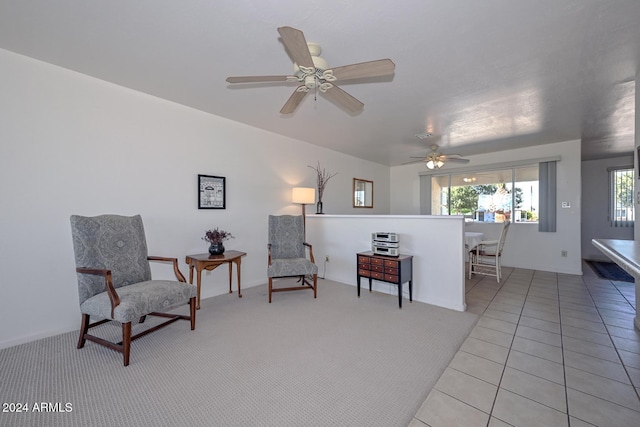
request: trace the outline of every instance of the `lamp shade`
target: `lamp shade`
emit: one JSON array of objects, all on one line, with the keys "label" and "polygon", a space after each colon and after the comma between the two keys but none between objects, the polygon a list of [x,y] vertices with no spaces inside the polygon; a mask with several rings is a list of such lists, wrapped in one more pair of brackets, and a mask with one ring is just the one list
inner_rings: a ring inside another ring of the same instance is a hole
[{"label": "lamp shade", "polygon": [[292,189],[292,203],[303,204],[315,204],[315,188],[296,187]]}]

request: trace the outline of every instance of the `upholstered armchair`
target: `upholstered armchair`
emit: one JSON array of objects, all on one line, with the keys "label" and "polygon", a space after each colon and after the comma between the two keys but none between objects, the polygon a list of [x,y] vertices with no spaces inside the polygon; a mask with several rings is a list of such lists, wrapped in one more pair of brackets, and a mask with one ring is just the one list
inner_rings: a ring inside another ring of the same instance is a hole
[{"label": "upholstered armchair", "polygon": [[[187,283],[184,277],[179,270],[176,258],[148,256],[142,220],[139,215],[128,217],[113,215],[107,215],[88,217],[73,215],[70,220],[71,224],[82,319],[78,348],[83,348],[87,339],[122,353],[125,366],[129,365],[130,347],[132,341],[178,320],[190,320],[191,330],[195,330],[196,287]],[[122,324],[122,342],[114,343],[88,333],[91,328],[109,321],[114,321]],[[163,280],[152,280],[149,260],[172,263],[177,281]],[[148,314],[168,318],[165,322],[132,336],[132,323],[143,322]],[[190,316],[165,312],[172,308],[185,304],[190,304]],[[103,319],[91,324],[89,320],[92,316]]]},{"label": "upholstered armchair", "polygon": [[[281,215],[283,216],[269,216],[268,255],[268,272],[269,304],[272,300],[272,293],[292,290],[313,289],[315,299],[317,295],[317,278],[318,268],[315,262],[311,245],[304,241],[304,224],[302,216]],[[300,286],[273,288],[273,278],[298,277]],[[309,276],[313,276],[313,284],[307,280]],[[306,249],[310,253],[307,259]]]}]

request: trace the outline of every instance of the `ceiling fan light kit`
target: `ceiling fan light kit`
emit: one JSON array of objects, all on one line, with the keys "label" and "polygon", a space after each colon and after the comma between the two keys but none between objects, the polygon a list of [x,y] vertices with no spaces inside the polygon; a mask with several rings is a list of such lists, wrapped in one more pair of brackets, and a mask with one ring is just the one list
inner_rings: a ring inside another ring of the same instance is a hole
[{"label": "ceiling fan light kit", "polygon": [[355,113],[361,110],[364,104],[337,86],[334,82],[360,78],[365,78],[392,75],[395,69],[395,64],[389,59],[384,59],[337,67],[330,69],[326,61],[319,56],[322,50],[319,44],[306,42],[303,32],[291,27],[279,27],[278,31],[286,48],[294,61],[294,75],[272,76],[251,76],[229,77],[225,80],[229,83],[287,82],[296,82],[300,84],[294,91],[280,111],[283,115],[293,113],[309,91],[317,89],[337,104],[351,113]]},{"label": "ceiling fan light kit", "polygon": [[437,169],[441,168],[444,164],[445,163],[441,160],[437,158],[433,159],[428,159],[426,163],[426,167],[429,169]]}]

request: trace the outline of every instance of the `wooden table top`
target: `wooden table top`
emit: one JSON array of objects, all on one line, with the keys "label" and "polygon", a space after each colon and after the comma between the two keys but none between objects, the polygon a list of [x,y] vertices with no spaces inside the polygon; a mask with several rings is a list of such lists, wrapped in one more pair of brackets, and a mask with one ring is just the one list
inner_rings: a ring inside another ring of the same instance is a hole
[{"label": "wooden table top", "polygon": [[186,256],[186,262],[189,263],[192,261],[221,261],[219,262],[229,261],[246,255],[246,253],[244,252],[233,250],[226,250],[223,254],[217,255],[212,255],[208,253],[189,255]]}]

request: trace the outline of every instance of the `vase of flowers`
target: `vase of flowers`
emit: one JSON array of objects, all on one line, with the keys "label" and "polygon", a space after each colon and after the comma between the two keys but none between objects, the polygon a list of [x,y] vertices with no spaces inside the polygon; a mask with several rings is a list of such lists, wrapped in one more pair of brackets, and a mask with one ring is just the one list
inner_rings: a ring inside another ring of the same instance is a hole
[{"label": "vase of flowers", "polygon": [[217,226],[215,229],[211,229],[206,231],[205,235],[202,239],[210,243],[209,252],[212,255],[219,255],[224,253],[225,249],[223,243],[224,241],[234,237],[231,233],[220,229]]},{"label": "vase of flowers", "polygon": [[333,176],[337,175],[337,172],[333,174],[327,173],[325,169],[320,167],[320,163],[318,162],[316,167],[308,166],[316,171],[317,179],[318,200],[317,205],[317,210],[316,214],[323,214],[323,203],[322,201],[325,188],[327,183]]}]

